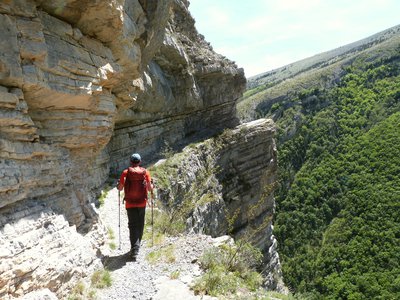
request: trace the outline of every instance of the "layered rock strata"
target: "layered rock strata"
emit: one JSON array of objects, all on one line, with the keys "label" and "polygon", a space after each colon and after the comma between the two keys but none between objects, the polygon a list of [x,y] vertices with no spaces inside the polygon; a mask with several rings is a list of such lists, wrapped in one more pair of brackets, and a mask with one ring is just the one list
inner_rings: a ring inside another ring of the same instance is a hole
[{"label": "layered rock strata", "polygon": [[159,50],[144,71],[141,81],[146,92],[139,95],[136,102],[132,107],[117,114],[114,133],[107,150],[113,168],[117,171],[126,166],[129,155],[136,150],[142,153],[146,161],[153,159],[156,150],[166,146],[177,147],[193,139],[211,135],[227,127],[235,127],[238,123],[236,116],[236,102],[243,92],[245,85],[245,80],[243,69],[238,69],[235,63],[230,61],[223,56],[215,53],[212,48],[196,30],[194,26],[194,20],[187,9],[187,1],[174,1],[172,8],[172,15],[167,25],[164,40]]},{"label": "layered rock strata", "polygon": [[[62,284],[70,279],[71,284],[97,264],[95,249],[98,238],[92,237],[98,216],[92,204],[98,189],[109,175],[109,170],[119,170],[126,165],[126,159],[133,150],[140,150],[146,160],[165,144],[178,145],[202,132],[206,136],[226,126],[236,126],[235,102],[244,89],[245,79],[242,70],[222,56],[214,53],[210,45],[194,30],[194,21],[188,13],[188,1],[170,0],[151,1],[141,0],[76,1],[10,0],[0,2],[0,74],[0,298],[5,299],[43,288],[62,294]],[[53,263],[64,257],[71,263]],[[81,241],[84,233],[88,237],[85,242]]]},{"label": "layered rock strata", "polygon": [[176,214],[184,213],[187,220],[187,229],[196,232],[219,236],[226,234],[231,234],[237,239],[242,239],[251,243],[261,249],[264,255],[264,270],[267,275],[266,284],[268,288],[274,289],[282,287],[279,258],[276,248],[276,241],[272,233],[272,219],[275,205],[273,194],[276,183],[276,149],[274,140],[275,128],[271,120],[262,119],[241,125],[232,130],[226,130],[217,137],[186,147],[182,152],[165,161],[160,163],[154,168],[153,172],[158,181],[160,199],[165,206]]},{"label": "layered rock strata", "polygon": [[0,248],[0,290],[1,300],[25,295],[37,289],[44,287],[58,293],[62,299],[64,290],[73,288],[79,278],[88,276],[95,270],[102,267],[100,262],[97,258],[96,252],[100,245],[102,238],[102,228],[97,225],[91,230],[89,234],[84,236],[78,233],[75,226],[70,226],[64,216],[55,213],[44,205],[39,205],[33,201],[25,202],[25,207],[15,207],[3,209],[0,218],[1,231]]}]

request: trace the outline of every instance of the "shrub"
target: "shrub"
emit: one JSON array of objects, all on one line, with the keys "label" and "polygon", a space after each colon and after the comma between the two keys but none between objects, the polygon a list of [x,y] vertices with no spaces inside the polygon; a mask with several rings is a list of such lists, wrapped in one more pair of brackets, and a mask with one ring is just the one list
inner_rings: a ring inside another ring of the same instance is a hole
[{"label": "shrub", "polygon": [[93,287],[101,289],[103,288],[110,287],[112,284],[112,280],[111,275],[109,271],[105,269],[101,269],[103,270],[98,270],[93,273],[91,279],[91,283]]},{"label": "shrub", "polygon": [[193,289],[196,294],[207,294],[213,296],[218,296],[223,295],[234,294],[240,285],[240,278],[235,273],[231,272],[227,272],[226,268],[222,265],[218,264],[217,265],[208,270],[199,280],[195,282]]},{"label": "shrub", "polygon": [[160,152],[162,156],[166,159],[167,159],[171,158],[174,154],[175,152],[168,142],[166,141],[164,141],[164,146],[162,147]]},{"label": "shrub", "polygon": [[192,287],[196,294],[207,294],[213,296],[218,296],[235,294],[239,289],[249,291],[255,291],[260,288],[263,281],[262,275],[256,271],[256,267],[261,261],[262,255],[259,249],[252,246],[248,243],[243,242],[239,242],[232,246],[224,244],[219,248],[212,248],[205,252],[199,261],[201,266],[205,271],[204,275],[197,280]]}]

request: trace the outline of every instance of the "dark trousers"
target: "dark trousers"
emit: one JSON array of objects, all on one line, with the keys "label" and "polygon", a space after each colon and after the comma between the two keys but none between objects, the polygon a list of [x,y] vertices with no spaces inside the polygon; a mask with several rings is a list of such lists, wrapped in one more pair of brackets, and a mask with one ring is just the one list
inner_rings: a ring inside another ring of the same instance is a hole
[{"label": "dark trousers", "polygon": [[130,235],[130,239],[131,249],[133,253],[134,254],[138,254],[143,234],[144,229],[145,215],[145,207],[137,207],[133,208],[127,208],[128,222],[128,226]]}]

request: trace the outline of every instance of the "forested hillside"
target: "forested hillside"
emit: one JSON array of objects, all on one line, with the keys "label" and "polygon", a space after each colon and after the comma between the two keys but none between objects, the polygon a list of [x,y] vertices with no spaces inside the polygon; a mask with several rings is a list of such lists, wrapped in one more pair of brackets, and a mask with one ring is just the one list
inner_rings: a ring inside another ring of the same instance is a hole
[{"label": "forested hillside", "polygon": [[400,43],[392,43],[388,47],[362,53],[343,65],[336,83],[324,86],[320,79],[317,86],[307,85],[307,89],[288,90],[285,97],[273,100],[265,98],[257,103],[257,116],[269,116],[274,118],[279,128],[278,142],[279,187],[276,194],[277,210],[275,221],[275,233],[279,243],[278,250],[281,257],[285,281],[289,288],[296,293],[311,299],[400,299]]},{"label": "forested hillside", "polygon": [[[310,89],[314,88],[323,89],[329,89],[338,85],[341,78],[345,75],[347,67],[351,65],[358,57],[362,56],[366,57],[366,61],[377,61],[382,58],[387,57],[391,57],[397,51],[400,44],[400,25],[399,25],[383,31],[372,36],[339,48],[304,59],[286,66],[249,78],[247,82],[247,89],[242,100],[238,105],[238,113],[240,118],[247,121],[258,118],[263,117],[271,108],[275,103],[275,108],[284,101],[286,105],[291,105],[290,99],[294,98],[305,89]],[[273,118],[276,113],[272,114]]]}]

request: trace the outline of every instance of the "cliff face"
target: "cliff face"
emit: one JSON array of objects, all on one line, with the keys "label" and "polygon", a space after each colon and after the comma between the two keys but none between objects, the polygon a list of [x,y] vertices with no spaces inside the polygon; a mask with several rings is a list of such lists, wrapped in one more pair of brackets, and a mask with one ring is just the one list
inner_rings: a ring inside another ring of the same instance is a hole
[{"label": "cliff face", "polygon": [[[0,6],[0,21],[6,43],[2,43],[0,60],[1,72],[0,82],[2,86],[1,109],[2,118],[0,154],[2,158],[1,207],[29,199],[44,201],[62,212],[73,225],[81,226],[91,214],[85,207],[91,198],[88,192],[92,187],[101,183],[108,171],[99,164],[94,167],[96,158],[109,141],[112,135],[118,108],[136,100],[135,92],[140,92],[139,76],[141,64],[146,62],[141,55],[142,51],[155,52],[153,39],[141,37],[146,31],[145,25],[148,19],[158,11],[150,12],[148,17],[138,1],[106,1],[93,5],[88,1],[67,1],[62,5],[51,4],[47,1],[5,1]],[[159,17],[160,25],[152,31],[162,31],[169,15],[167,8],[164,18]],[[165,9],[169,5],[162,0],[159,5]],[[126,92],[130,93],[130,98],[126,96]]]},{"label": "cliff face", "polygon": [[[0,46],[0,224],[0,299],[10,295],[16,296],[41,287],[57,291],[64,283],[89,273],[97,265],[96,254],[98,237],[88,238],[76,248],[76,241],[83,241],[78,231],[90,237],[101,233],[96,224],[98,217],[93,205],[96,190],[107,178],[110,170],[119,170],[126,165],[127,159],[134,150],[140,151],[146,160],[166,143],[177,144],[202,133],[210,134],[226,126],[236,126],[235,102],[244,89],[245,81],[243,70],[237,68],[235,64],[215,53],[206,41],[195,31],[194,22],[187,9],[188,1],[168,0],[154,1],[136,0],[84,1],[68,0],[60,2],[36,0],[13,0],[0,2],[0,36],[3,41]],[[53,264],[61,259],[72,263]]]},{"label": "cliff face", "polygon": [[272,219],[275,205],[273,194],[276,183],[276,170],[277,166],[275,142],[274,143],[275,127],[271,120],[261,119],[237,127],[232,130],[226,130],[218,136],[196,144],[191,144],[180,153],[170,158],[164,162],[160,161],[153,169],[154,176],[159,180],[160,199],[171,211],[171,215],[178,216],[182,214],[187,221],[187,228],[197,233],[203,233],[215,236],[230,234],[237,238],[251,243],[261,249],[264,256],[264,270],[267,275],[266,286],[270,289],[282,288],[280,280],[280,268],[279,257],[276,251],[276,240],[272,233]]},{"label": "cliff face", "polygon": [[[238,124],[235,109],[236,100],[241,96],[245,85],[243,70],[224,57],[213,52],[212,48],[194,28],[194,21],[188,11],[188,2],[177,0],[146,1],[142,0],[76,1],[10,0],[0,2],[0,37],[4,42],[0,44],[0,292],[0,298],[22,295],[30,291],[47,287],[61,295],[66,282],[74,283],[79,278],[88,274],[100,264],[95,254],[103,234],[93,202],[96,198],[96,192],[111,172],[115,173],[125,167],[130,154],[138,150],[147,162],[154,158],[162,147],[169,145],[179,149],[190,141],[197,140]],[[260,159],[247,159],[258,154],[249,150],[247,142],[254,139],[249,135],[234,146],[227,140],[215,159],[216,167],[228,170],[224,173],[218,172],[215,181],[226,183],[215,185],[221,197],[221,205],[229,207],[230,213],[239,207],[249,207],[258,199],[262,199],[262,209],[256,215],[256,223],[268,216],[268,226],[263,229],[264,235],[259,235],[257,243],[269,249],[273,242],[270,231],[273,200],[269,192],[265,199],[260,189],[274,178],[273,167],[267,167],[267,173],[261,170]],[[215,218],[222,221],[215,225],[198,211],[191,218],[193,229],[216,235],[225,231],[226,216],[217,212]],[[240,234],[246,226],[247,218],[242,214],[235,221],[235,233]],[[254,184],[253,192],[244,197],[240,189],[244,189]],[[231,161],[231,153],[241,153],[237,164]],[[268,133],[262,143],[269,143],[273,137]],[[245,178],[242,184],[237,171]]]},{"label": "cliff face", "polygon": [[138,146],[145,157],[154,152],[165,142],[174,143],[199,130],[235,125],[234,103],[242,91],[245,80],[242,72],[231,62],[214,53],[193,27],[194,23],[187,10],[187,3],[166,1],[151,2],[141,1],[105,1],[94,5],[89,1],[70,1],[62,5],[50,4],[46,1],[7,1],[0,4],[2,37],[8,43],[2,43],[0,60],[1,156],[2,172],[0,208],[27,199],[44,200],[62,211],[71,223],[80,227],[91,214],[83,209],[90,200],[88,191],[102,183],[108,174],[110,165],[118,169],[126,165],[126,158]]},{"label": "cliff face", "polygon": [[224,128],[237,125],[235,106],[236,101],[241,95],[244,89],[245,81],[243,70],[224,57],[212,51],[211,47],[195,29],[193,20],[189,13],[186,2],[175,1],[172,6],[171,18],[166,27],[165,37],[159,50],[146,67],[140,80],[146,92],[139,94],[137,99],[129,109],[122,110],[117,114],[114,134],[109,145],[106,150],[110,158],[112,167],[118,170],[126,166],[128,156],[136,149],[148,160],[156,150],[168,145],[177,147],[183,142],[210,135]]}]

